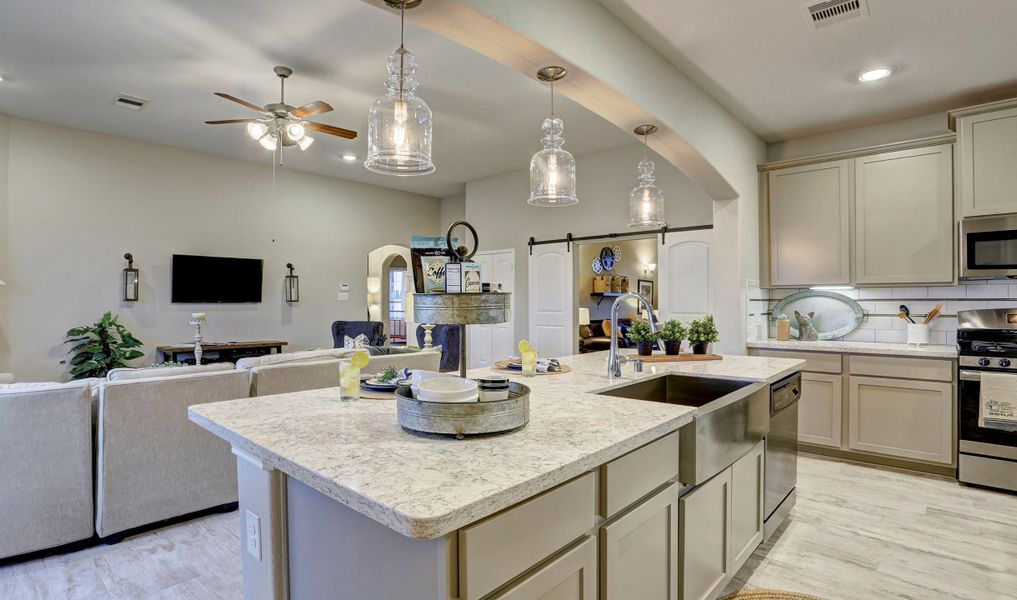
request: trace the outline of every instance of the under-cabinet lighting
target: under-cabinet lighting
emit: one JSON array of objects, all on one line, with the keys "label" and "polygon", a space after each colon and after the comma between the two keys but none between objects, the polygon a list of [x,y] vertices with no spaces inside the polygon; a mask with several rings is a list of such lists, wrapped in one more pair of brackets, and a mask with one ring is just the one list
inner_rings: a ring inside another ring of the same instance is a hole
[{"label": "under-cabinet lighting", "polygon": [[852,290],[855,288],[852,286],[812,286],[808,289],[812,290],[827,291],[839,291]]}]

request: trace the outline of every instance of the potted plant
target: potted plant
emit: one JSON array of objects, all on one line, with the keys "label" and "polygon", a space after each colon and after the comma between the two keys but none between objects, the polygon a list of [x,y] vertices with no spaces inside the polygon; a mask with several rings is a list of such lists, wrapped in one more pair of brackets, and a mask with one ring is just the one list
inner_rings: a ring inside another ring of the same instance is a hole
[{"label": "potted plant", "polygon": [[708,353],[709,345],[718,341],[718,332],[715,325],[713,315],[708,315],[702,319],[692,321],[689,330],[688,339],[692,346],[693,354],[704,354]]},{"label": "potted plant", "polygon": [[681,343],[689,332],[682,322],[675,320],[669,320],[663,324],[660,334],[660,339],[664,341],[665,347],[665,353],[668,355],[677,355],[680,353]]},{"label": "potted plant", "polygon": [[[143,357],[144,353],[136,349],[142,346],[142,342],[137,339],[122,325],[118,322],[118,317],[106,312],[97,323],[74,328],[68,331],[66,343],[75,344],[69,352],[72,356],[69,360],[71,367],[70,374],[73,380],[92,377],[105,377],[110,369],[128,366],[125,362]],[[65,359],[61,364],[69,362]]]},{"label": "potted plant", "polygon": [[636,344],[638,354],[641,356],[648,356],[652,354],[653,345],[658,340],[658,334],[651,331],[649,324],[641,321],[636,321],[629,329],[626,334],[629,341]]}]

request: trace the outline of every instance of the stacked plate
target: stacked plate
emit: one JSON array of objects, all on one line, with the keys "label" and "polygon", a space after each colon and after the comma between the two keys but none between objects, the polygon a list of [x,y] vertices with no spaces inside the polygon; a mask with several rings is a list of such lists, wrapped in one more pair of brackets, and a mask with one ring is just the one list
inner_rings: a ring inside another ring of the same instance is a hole
[{"label": "stacked plate", "polygon": [[399,386],[408,384],[408,380],[402,380],[394,379],[388,382],[383,382],[373,375],[363,375],[361,381],[361,385],[362,389],[373,392],[386,393],[393,393]]},{"label": "stacked plate", "polygon": [[506,400],[509,396],[509,391],[510,387],[508,378],[503,375],[487,375],[477,379],[479,392],[479,401],[484,402]]},{"label": "stacked plate", "polygon": [[449,403],[476,402],[479,396],[477,381],[456,377],[432,377],[414,383],[411,387],[415,399],[426,402]]}]

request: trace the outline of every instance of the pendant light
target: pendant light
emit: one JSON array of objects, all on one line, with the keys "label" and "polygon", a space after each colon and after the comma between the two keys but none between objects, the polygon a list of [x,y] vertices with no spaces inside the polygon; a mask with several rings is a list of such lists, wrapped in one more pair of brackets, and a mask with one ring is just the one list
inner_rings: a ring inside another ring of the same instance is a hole
[{"label": "pendant light", "polygon": [[573,205],[578,203],[576,192],[576,167],[574,157],[562,147],[564,142],[562,120],[554,114],[554,100],[553,83],[564,78],[567,72],[563,66],[548,66],[538,70],[537,79],[551,84],[551,115],[544,120],[541,128],[543,135],[541,142],[544,147],[532,157],[530,167],[530,196],[527,202],[532,205],[548,207]]},{"label": "pendant light", "polygon": [[419,5],[421,0],[384,0],[388,6],[399,9],[401,18],[400,45],[387,59],[388,76],[384,82],[388,92],[375,102],[369,112],[368,133],[368,154],[364,164],[367,169],[380,174],[402,176],[430,174],[436,170],[431,160],[432,140],[432,113],[425,101],[414,94],[418,84],[414,77],[417,68],[416,59],[404,46],[405,10]]},{"label": "pendant light", "polygon": [[634,128],[634,134],[643,136],[644,146],[644,158],[639,162],[638,169],[639,173],[637,186],[629,193],[629,227],[662,227],[666,225],[665,216],[664,199],[661,190],[654,183],[654,163],[648,160],[648,151],[647,136],[655,132],[658,128],[651,124],[644,124]]}]

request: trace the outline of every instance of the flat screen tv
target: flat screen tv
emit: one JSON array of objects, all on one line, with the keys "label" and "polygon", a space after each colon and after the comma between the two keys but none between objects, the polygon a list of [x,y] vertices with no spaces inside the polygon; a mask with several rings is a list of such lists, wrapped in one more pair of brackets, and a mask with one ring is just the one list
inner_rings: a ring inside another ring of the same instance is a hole
[{"label": "flat screen tv", "polygon": [[262,297],[263,261],[258,259],[180,255],[175,254],[172,258],[172,285],[171,302],[176,303],[259,303]]}]

